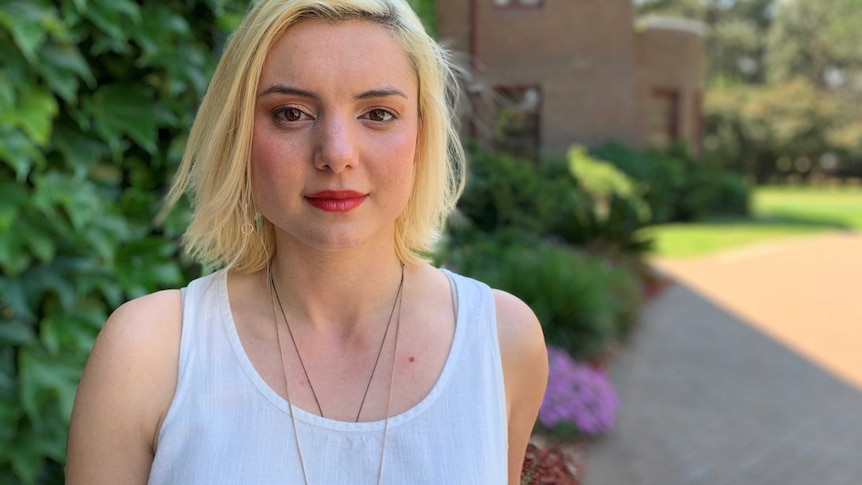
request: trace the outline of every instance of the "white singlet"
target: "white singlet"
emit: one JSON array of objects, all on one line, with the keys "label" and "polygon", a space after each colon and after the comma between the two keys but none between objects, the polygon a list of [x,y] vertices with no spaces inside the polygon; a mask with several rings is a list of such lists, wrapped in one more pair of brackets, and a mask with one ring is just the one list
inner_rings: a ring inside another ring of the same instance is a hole
[{"label": "white singlet", "polygon": [[[152,485],[303,485],[303,480],[286,401],[270,388],[254,368],[239,339],[229,305],[225,270],[196,280],[183,290],[183,321],[176,392],[159,433],[158,444],[148,483]],[[493,295],[488,285],[444,270],[452,283],[456,298],[457,318],[453,342],[443,370],[432,390],[418,405],[389,419],[381,483],[389,485],[505,485],[507,481],[507,415]],[[309,485],[370,485],[376,482],[384,422],[345,422],[324,418],[293,407]]]}]

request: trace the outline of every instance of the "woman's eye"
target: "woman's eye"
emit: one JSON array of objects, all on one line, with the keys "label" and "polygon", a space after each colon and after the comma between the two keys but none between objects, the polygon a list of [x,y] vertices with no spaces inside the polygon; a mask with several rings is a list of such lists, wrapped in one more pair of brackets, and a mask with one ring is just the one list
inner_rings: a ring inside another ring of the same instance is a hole
[{"label": "woman's eye", "polygon": [[277,120],[282,121],[290,122],[294,122],[302,120],[306,115],[300,109],[291,107],[287,107],[278,110],[274,113]]},{"label": "woman's eye", "polygon": [[382,122],[389,121],[395,117],[389,111],[382,109],[373,109],[368,113],[368,117],[371,121]]}]

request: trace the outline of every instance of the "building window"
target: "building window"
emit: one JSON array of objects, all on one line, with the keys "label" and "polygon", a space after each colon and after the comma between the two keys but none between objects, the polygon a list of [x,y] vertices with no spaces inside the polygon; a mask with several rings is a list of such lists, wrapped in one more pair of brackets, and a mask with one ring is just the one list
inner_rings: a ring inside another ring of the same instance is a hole
[{"label": "building window", "polygon": [[519,157],[536,160],[539,152],[540,142],[540,124],[541,90],[536,86],[526,86],[522,87],[496,87],[495,92],[495,98],[496,110],[493,133],[494,147],[498,150],[507,152]]},{"label": "building window", "polygon": [[494,7],[505,8],[538,8],[542,6],[543,0],[493,0]]},{"label": "building window", "polygon": [[649,141],[651,146],[660,147],[667,147],[679,138],[679,92],[671,89],[654,89],[651,95],[649,106]]}]

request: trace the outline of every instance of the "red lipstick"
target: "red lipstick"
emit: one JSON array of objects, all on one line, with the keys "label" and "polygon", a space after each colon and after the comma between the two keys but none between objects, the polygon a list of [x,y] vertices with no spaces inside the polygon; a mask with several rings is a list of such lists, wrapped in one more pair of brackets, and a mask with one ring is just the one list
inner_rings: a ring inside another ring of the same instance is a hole
[{"label": "red lipstick", "polygon": [[364,194],[353,191],[340,191],[326,190],[310,194],[305,196],[305,200],[311,205],[316,208],[328,212],[347,212],[359,206],[367,198],[367,194]]}]

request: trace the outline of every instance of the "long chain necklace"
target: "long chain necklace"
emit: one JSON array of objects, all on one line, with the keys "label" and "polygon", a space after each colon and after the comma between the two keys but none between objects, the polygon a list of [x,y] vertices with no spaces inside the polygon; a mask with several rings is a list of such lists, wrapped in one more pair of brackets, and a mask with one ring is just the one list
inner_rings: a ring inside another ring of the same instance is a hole
[{"label": "long chain necklace", "polygon": [[[270,287],[273,315],[285,389],[291,422],[294,432],[295,442],[305,485],[308,485],[308,480],[298,436],[293,410],[293,406],[290,397],[280,333],[276,316],[276,303],[281,313],[300,362],[303,371],[310,388],[321,417],[324,417],[319,401],[315,393],[291,329],[275,285],[272,273],[271,262],[267,263],[267,276]],[[376,483],[379,485],[381,480],[391,403],[400,326],[401,305],[403,301],[402,294],[404,279],[404,266],[402,262],[401,267],[401,276],[399,285],[377,356],[356,417],[356,423],[358,421],[379,361],[395,310],[398,306],[398,317],[396,321],[395,338],[392,361],[386,414]]]}]

